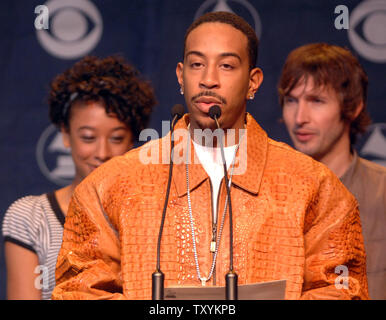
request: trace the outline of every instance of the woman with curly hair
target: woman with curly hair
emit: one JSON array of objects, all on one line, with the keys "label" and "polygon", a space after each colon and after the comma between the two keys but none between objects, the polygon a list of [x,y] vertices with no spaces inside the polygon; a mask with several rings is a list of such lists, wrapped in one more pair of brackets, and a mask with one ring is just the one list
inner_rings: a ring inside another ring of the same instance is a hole
[{"label": "woman with curly hair", "polygon": [[155,101],[153,90],[149,83],[141,79],[138,71],[119,57],[109,57],[102,59],[94,57],[85,57],[52,81],[49,97],[50,119],[61,131],[64,145],[70,148],[75,168],[75,176],[71,184],[59,190],[38,196],[26,196],[16,201],[10,206],[5,215],[3,225],[7,271],[7,299],[50,299],[55,283],[55,267],[62,240],[63,226],[71,196],[75,188],[89,173],[112,157],[123,154],[132,148],[141,131],[147,126]]}]

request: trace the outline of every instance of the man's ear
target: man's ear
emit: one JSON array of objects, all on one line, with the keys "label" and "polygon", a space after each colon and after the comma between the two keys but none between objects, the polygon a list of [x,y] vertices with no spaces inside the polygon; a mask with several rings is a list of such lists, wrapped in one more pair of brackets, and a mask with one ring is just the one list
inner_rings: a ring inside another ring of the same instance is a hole
[{"label": "man's ear", "polygon": [[350,120],[354,121],[359,115],[363,109],[364,108],[364,104],[362,100],[357,106],[353,112],[352,117],[352,119]]},{"label": "man's ear", "polygon": [[255,68],[250,71],[250,78],[249,83],[248,96],[254,96],[261,84],[263,80],[263,73],[261,69],[259,68]]},{"label": "man's ear", "polygon": [[67,148],[70,148],[70,144],[69,129],[67,128],[63,125],[61,125],[61,129],[60,129],[62,136],[63,145]]},{"label": "man's ear", "polygon": [[183,70],[184,66],[182,62],[179,62],[177,65],[176,70],[176,74],[178,82],[179,83],[182,90],[184,89],[183,78]]}]

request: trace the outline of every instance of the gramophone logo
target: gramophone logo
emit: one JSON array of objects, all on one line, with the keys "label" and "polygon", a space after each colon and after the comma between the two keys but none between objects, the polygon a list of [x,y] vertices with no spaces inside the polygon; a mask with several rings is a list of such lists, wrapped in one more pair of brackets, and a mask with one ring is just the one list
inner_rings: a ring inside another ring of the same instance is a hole
[{"label": "gramophone logo", "polygon": [[360,3],[352,12],[350,16],[350,26],[348,30],[348,37],[354,49],[364,58],[375,63],[386,63],[386,0],[367,0]]},{"label": "gramophone logo", "polygon": [[364,136],[364,138],[359,148],[359,155],[362,157],[386,167],[386,123],[375,123],[369,127],[368,132]]},{"label": "gramophone logo", "polygon": [[102,18],[96,6],[90,0],[50,0],[45,3],[49,13],[49,29],[44,29],[36,30],[37,39],[41,45],[47,52],[56,57],[62,59],[76,59],[85,55],[95,48],[100,41],[103,29],[103,23]]},{"label": "gramophone logo", "polygon": [[205,0],[199,8],[195,15],[194,19],[196,19],[200,16],[208,12],[212,12],[223,11],[234,13],[239,15],[245,19],[255,30],[256,34],[260,40],[262,32],[262,26],[260,17],[255,7],[245,0]]},{"label": "gramophone logo", "polygon": [[65,148],[62,141],[62,135],[54,125],[49,125],[43,132],[38,141],[36,151],[36,157],[38,165],[43,175],[49,180],[57,185],[62,186],[70,184],[75,174],[75,169],[69,149]]}]

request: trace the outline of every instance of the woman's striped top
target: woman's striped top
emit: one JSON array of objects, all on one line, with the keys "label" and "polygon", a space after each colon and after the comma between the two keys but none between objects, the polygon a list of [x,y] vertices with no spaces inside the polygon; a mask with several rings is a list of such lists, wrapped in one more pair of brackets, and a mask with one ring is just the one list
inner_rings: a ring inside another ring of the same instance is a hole
[{"label": "woman's striped top", "polygon": [[51,293],[55,286],[55,270],[57,258],[62,243],[63,227],[65,218],[53,193],[36,196],[26,196],[15,201],[8,209],[4,217],[2,228],[4,241],[9,241],[21,246],[37,254],[39,262],[39,267],[35,269],[36,276],[35,285],[39,287],[42,291],[42,299],[51,299]]}]

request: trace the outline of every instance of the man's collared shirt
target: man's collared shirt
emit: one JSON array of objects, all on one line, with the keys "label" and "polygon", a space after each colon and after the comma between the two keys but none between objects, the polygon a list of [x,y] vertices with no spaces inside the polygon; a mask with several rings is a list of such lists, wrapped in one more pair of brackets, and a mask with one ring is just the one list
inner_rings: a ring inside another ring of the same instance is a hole
[{"label": "man's collared shirt", "polygon": [[367,258],[367,273],[370,299],[386,299],[386,168],[359,157],[355,151],[354,156],[350,166],[340,179],[342,182],[355,197],[358,201],[363,235]]}]

